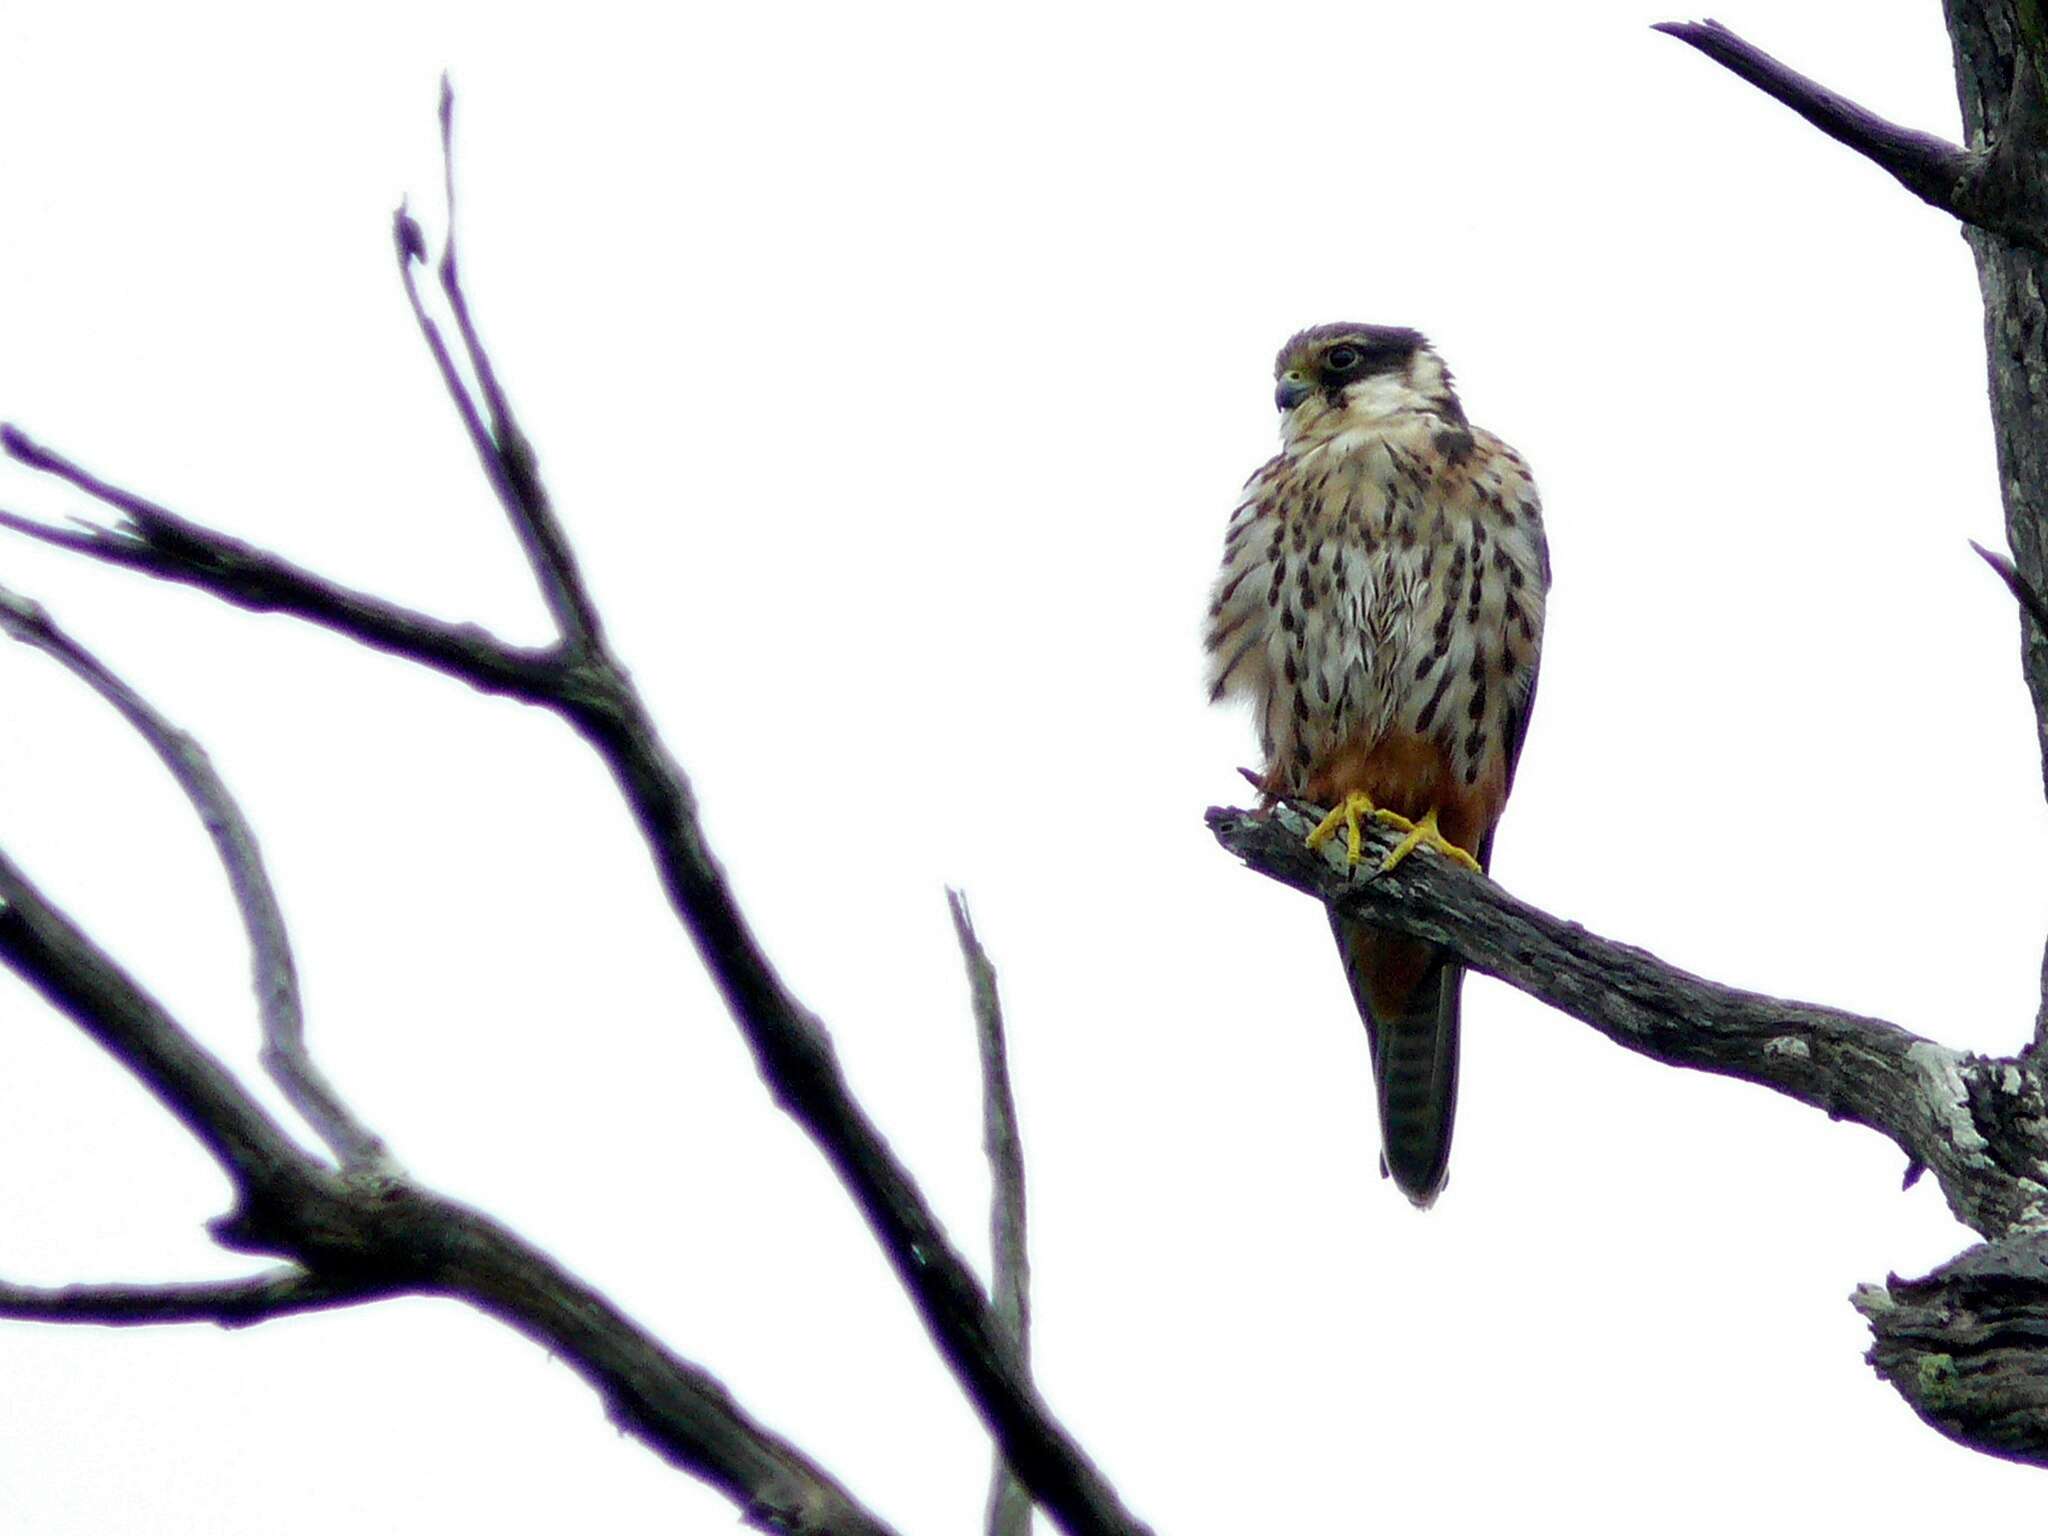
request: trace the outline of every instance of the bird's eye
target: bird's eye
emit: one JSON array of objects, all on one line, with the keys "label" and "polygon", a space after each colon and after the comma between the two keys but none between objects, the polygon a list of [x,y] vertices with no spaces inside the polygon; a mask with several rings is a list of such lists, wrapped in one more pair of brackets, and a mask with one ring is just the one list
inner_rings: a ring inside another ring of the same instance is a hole
[{"label": "bird's eye", "polygon": [[1325,360],[1327,367],[1334,372],[1346,372],[1358,365],[1362,356],[1356,348],[1349,346],[1338,346],[1328,353]]}]

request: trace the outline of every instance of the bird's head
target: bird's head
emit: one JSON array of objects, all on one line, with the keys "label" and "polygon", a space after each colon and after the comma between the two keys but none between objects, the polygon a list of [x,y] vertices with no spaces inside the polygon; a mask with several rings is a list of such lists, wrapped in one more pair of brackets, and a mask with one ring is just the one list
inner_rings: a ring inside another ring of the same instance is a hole
[{"label": "bird's head", "polygon": [[1340,430],[1353,423],[1409,412],[1428,412],[1458,421],[1464,420],[1448,370],[1421,333],[1407,328],[1337,322],[1304,330],[1288,340],[1275,361],[1275,402],[1282,414],[1282,436],[1292,442],[1315,430]]}]

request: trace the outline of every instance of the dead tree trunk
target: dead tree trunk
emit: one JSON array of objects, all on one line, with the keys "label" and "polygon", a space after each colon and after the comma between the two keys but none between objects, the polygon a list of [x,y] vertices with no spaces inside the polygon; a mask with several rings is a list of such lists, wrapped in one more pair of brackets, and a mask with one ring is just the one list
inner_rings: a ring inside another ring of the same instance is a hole
[{"label": "dead tree trunk", "polygon": [[[1990,400],[2008,533],[2016,569],[2029,592],[2048,592],[2048,301],[2043,301],[2048,255],[2041,244],[2001,233],[1958,213],[1977,264],[1984,307]],[[2048,154],[2039,25],[2026,26],[2025,13],[2039,13],[2038,0],[2015,7],[2006,0],[1947,0],[1946,13],[1953,45],[1963,125],[1976,165],[1976,186],[1985,202],[1995,201],[2012,222],[2048,222]],[[2048,778],[2048,631],[2023,613],[2022,664],[2035,710]]]}]

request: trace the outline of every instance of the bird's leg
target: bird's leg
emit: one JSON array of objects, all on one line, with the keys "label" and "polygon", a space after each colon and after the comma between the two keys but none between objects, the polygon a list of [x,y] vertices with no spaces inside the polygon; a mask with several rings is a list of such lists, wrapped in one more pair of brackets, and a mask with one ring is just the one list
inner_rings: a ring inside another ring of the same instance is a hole
[{"label": "bird's leg", "polygon": [[1410,824],[1405,835],[1385,857],[1380,867],[1381,873],[1391,870],[1404,860],[1417,848],[1427,846],[1456,863],[1476,873],[1482,872],[1480,864],[1471,853],[1446,838],[1439,829],[1437,811],[1432,807],[1419,822]]},{"label": "bird's leg", "polygon": [[1375,821],[1404,833],[1413,834],[1417,824],[1393,811],[1377,807],[1368,795],[1361,791],[1352,791],[1306,838],[1309,849],[1319,849],[1341,826],[1346,832],[1348,863],[1354,866],[1361,861],[1361,825],[1364,820]]}]

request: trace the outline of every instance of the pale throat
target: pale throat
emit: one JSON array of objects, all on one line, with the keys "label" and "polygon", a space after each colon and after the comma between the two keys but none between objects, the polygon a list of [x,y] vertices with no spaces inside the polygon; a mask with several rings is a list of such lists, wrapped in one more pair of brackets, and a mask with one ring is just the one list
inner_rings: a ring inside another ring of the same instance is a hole
[{"label": "pale throat", "polygon": [[1319,445],[1358,433],[1381,431],[1393,420],[1420,414],[1445,414],[1452,398],[1444,387],[1428,388],[1410,372],[1399,375],[1376,375],[1347,385],[1335,406],[1318,393],[1282,418],[1282,441],[1290,447]]}]

